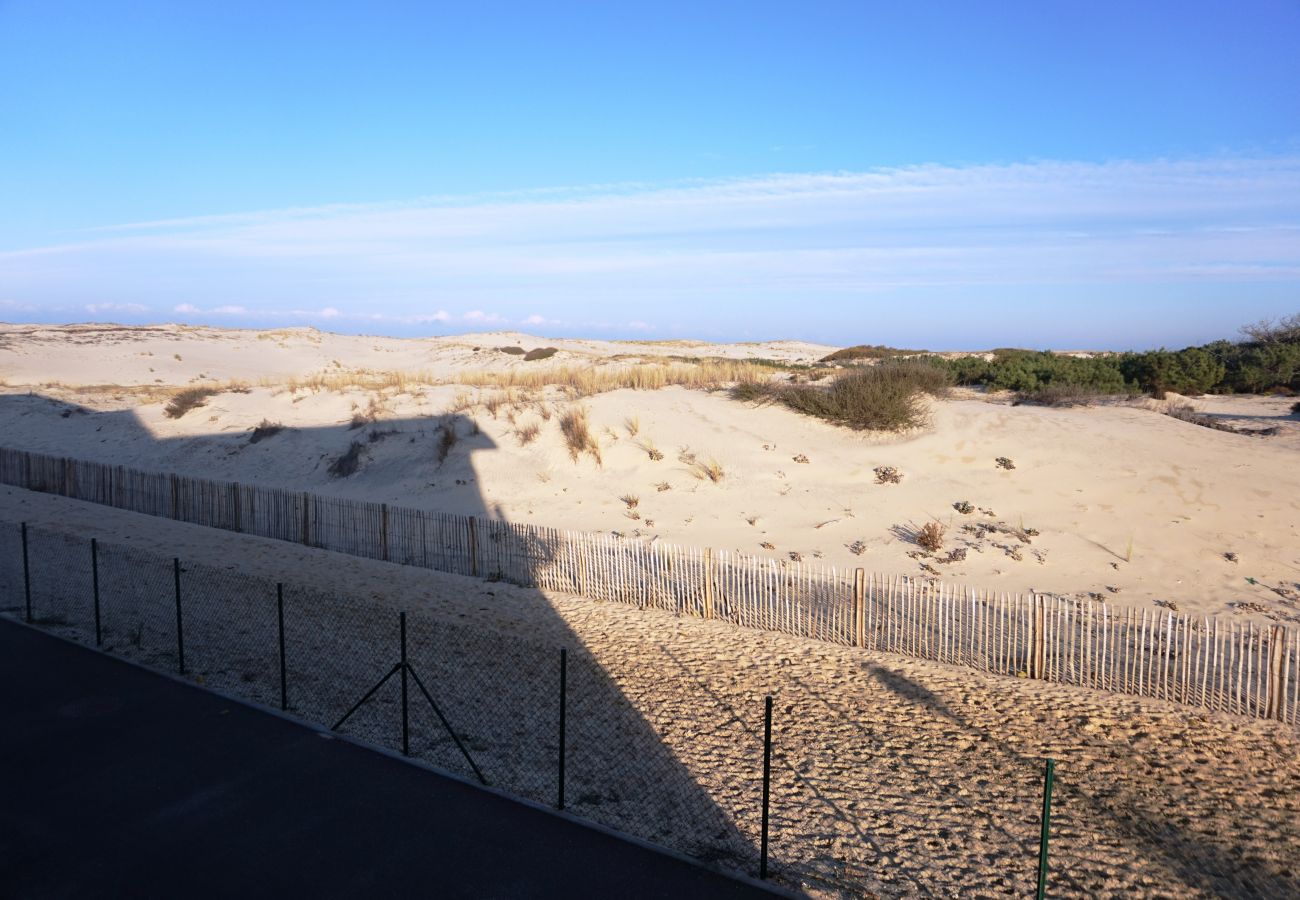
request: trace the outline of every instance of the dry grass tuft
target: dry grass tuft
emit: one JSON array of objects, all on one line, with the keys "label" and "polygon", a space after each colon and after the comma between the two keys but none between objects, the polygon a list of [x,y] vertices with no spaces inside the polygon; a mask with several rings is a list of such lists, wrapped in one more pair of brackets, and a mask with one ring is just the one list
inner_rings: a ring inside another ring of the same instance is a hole
[{"label": "dry grass tuft", "polygon": [[459,436],[456,430],[454,421],[448,421],[442,425],[435,451],[435,459],[439,467],[444,463],[459,440]]},{"label": "dry grass tuft", "polygon": [[587,410],[579,406],[569,409],[560,416],[559,423],[572,459],[576,463],[582,453],[588,453],[594,458],[598,465],[602,464],[599,446],[591,432]]},{"label": "dry grass tuft", "polygon": [[540,434],[540,425],[537,423],[531,423],[525,426],[522,426],[516,429],[515,434],[521,446],[525,446],[533,442]]},{"label": "dry grass tuft", "polygon": [[632,494],[626,494],[620,497],[621,502],[625,504],[629,510],[634,509],[639,505],[639,497]]},{"label": "dry grass tuft", "polygon": [[164,413],[167,417],[177,419],[181,417],[187,412],[205,405],[207,399],[218,394],[219,390],[213,387],[202,386],[184,389],[173,396],[164,409]]},{"label": "dry grass tuft", "polygon": [[461,383],[484,387],[513,387],[539,390],[549,387],[560,387],[576,397],[583,397],[619,389],[653,390],[673,386],[712,390],[731,385],[767,380],[769,370],[751,363],[734,361],[706,361],[699,363],[678,363],[658,362],[627,366],[562,366],[531,371],[519,369],[496,372],[465,372],[459,378]]},{"label": "dry grass tuft", "polygon": [[698,479],[703,480],[707,479],[713,483],[720,483],[725,477],[725,471],[722,465],[714,458],[704,461],[693,458],[689,465],[689,469],[692,475]]},{"label": "dry grass tuft", "polygon": [[640,428],[639,417],[629,417],[624,419],[624,426],[629,436],[630,437],[634,438],[638,435]]}]

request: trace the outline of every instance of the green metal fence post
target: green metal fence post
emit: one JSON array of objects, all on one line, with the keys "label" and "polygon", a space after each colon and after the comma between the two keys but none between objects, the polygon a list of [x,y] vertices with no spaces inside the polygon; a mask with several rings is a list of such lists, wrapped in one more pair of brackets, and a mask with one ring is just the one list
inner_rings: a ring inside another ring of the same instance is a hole
[{"label": "green metal fence post", "polygon": [[1048,866],[1048,854],[1050,831],[1051,803],[1054,780],[1054,759],[1048,758],[1045,765],[1043,792],[1042,817],[1039,856],[1037,887],[1036,896],[1037,900],[1044,900],[1046,893]]}]

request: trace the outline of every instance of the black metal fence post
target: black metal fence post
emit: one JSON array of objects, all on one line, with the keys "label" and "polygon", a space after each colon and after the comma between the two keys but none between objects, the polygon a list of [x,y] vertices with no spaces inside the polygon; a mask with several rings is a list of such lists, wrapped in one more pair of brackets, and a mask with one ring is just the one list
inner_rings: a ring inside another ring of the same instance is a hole
[{"label": "black metal fence post", "polygon": [[287,695],[287,676],[285,630],[284,621],[284,608],[283,583],[277,583],[278,642],[279,650],[279,674],[281,707],[282,711],[288,710]]},{"label": "black metal fence post", "polygon": [[1048,758],[1045,765],[1040,843],[1036,899],[1043,900],[1046,896],[1046,892],[1048,868],[1048,852],[1050,832],[1051,803],[1054,780],[1054,759]]},{"label": "black metal fence post", "polygon": [[182,612],[181,567],[179,558],[173,558],[176,624],[176,630],[179,674],[184,675],[185,671]]},{"label": "black metal fence post", "polygon": [[92,585],[96,646],[102,646],[101,616],[97,544],[97,539],[91,538]]},{"label": "black metal fence post", "polygon": [[28,543],[28,525],[24,521],[21,525],[22,555],[25,597],[25,619],[29,624],[33,621],[32,611]]},{"label": "black metal fence post", "polygon": [[762,801],[760,864],[759,878],[766,880],[768,872],[769,817],[771,750],[772,698],[769,694],[765,699],[764,744]]},{"label": "black metal fence post", "polygon": [[562,811],[565,807],[566,754],[567,684],[567,649],[560,649],[559,714],[558,755],[557,790],[557,808]]},{"label": "black metal fence post", "polygon": [[399,613],[400,633],[401,701],[402,731],[402,754],[409,756],[409,725],[408,702],[408,676],[406,612]]}]

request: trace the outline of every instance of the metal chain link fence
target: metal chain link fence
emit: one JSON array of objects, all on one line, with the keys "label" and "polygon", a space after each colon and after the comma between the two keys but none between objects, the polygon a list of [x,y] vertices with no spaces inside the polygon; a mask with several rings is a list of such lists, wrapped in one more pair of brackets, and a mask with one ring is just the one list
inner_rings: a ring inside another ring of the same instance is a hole
[{"label": "metal chain link fence", "polygon": [[[772,756],[770,874],[778,882],[822,896],[1021,896],[1032,892],[1039,848],[1043,745],[1012,741],[897,670],[865,661],[855,678],[873,689],[868,695],[822,679],[815,666],[736,673],[664,640],[649,653],[601,659],[582,646],[558,647],[459,623],[395,599],[355,599],[244,574],[235,567],[204,566],[45,529],[0,527],[0,613],[13,618],[30,620],[55,633],[339,731],[538,803],[546,804],[732,870],[754,874],[762,863],[763,693],[773,695],[776,730]],[[1300,896],[1300,874],[1287,860],[1296,850],[1295,800],[1233,814],[1233,762],[1218,779],[1161,779],[1158,759],[1110,759],[1104,768],[1065,768],[1057,785],[1052,831],[1051,892],[1063,896]],[[1180,819],[1168,817],[1168,804],[1178,804]],[[1279,796],[1290,783],[1279,773]]]}]

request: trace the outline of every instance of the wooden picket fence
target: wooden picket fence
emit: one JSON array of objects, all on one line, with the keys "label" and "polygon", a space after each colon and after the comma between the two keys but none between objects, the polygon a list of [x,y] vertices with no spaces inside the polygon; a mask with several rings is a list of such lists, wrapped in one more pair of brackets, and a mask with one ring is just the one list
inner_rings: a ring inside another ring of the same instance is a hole
[{"label": "wooden picket fence", "polygon": [[734,553],[548,528],[123,467],[0,447],[0,483],[190,523],[293,542],[348,554],[663,610],[1010,675],[1159,699],[1220,711],[1300,725],[1300,636],[1283,627],[1113,606],[1103,602],[1037,594],[1021,595],[974,590],[927,579],[889,577]]}]

